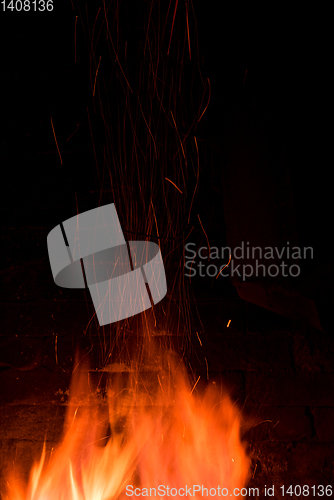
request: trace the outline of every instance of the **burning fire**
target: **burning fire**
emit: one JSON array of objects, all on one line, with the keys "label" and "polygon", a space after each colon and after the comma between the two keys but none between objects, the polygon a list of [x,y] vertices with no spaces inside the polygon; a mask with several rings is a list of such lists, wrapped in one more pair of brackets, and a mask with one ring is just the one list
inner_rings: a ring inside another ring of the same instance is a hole
[{"label": "burning fire", "polygon": [[191,496],[195,498],[222,496],[234,497],[234,488],[244,488],[248,480],[250,462],[240,437],[240,420],[238,411],[227,396],[222,394],[213,383],[201,395],[198,386],[192,387],[183,365],[175,360],[175,355],[164,352],[159,359],[160,367],[140,372],[138,366],[121,373],[109,373],[102,399],[97,390],[92,390],[92,372],[86,369],[74,372],[63,438],[55,451],[47,458],[45,448],[39,461],[32,469],[28,485],[21,484],[18,478],[10,479],[6,500],[100,500],[123,499],[133,496]]}]

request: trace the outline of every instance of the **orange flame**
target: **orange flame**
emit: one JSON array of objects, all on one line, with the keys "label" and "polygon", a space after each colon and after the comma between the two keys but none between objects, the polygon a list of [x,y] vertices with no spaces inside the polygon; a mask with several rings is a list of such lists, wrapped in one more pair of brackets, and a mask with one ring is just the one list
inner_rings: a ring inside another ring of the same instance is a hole
[{"label": "orange flame", "polygon": [[240,438],[240,420],[238,411],[227,396],[222,394],[214,384],[206,389],[201,395],[197,386],[192,388],[184,368],[175,362],[173,356],[164,354],[165,366],[146,373],[129,368],[127,372],[110,374],[104,399],[98,400],[97,391],[91,392],[88,378],[92,375],[87,369],[74,377],[64,430],[64,437],[54,453],[48,459],[44,447],[40,461],[32,469],[28,485],[19,485],[17,477],[9,481],[8,500],[100,500],[125,499],[131,496],[190,496],[194,498],[223,496],[236,497],[235,488],[243,488],[248,481],[250,461]]}]

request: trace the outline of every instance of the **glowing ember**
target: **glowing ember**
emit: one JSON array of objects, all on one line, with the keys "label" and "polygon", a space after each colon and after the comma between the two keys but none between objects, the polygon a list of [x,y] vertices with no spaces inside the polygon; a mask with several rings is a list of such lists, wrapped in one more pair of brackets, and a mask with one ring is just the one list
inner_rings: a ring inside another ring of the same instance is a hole
[{"label": "glowing ember", "polygon": [[190,496],[194,498],[228,496],[234,499],[234,488],[244,488],[249,477],[249,459],[240,438],[240,422],[238,411],[227,396],[221,394],[214,385],[208,387],[203,395],[199,395],[198,386],[192,388],[183,367],[164,352],[165,368],[144,373],[135,368],[126,373],[111,373],[104,399],[99,401],[97,391],[91,392],[90,372],[75,370],[63,439],[48,459],[44,449],[39,463],[33,467],[28,485],[19,484],[18,478],[11,478],[6,499],[11,500],[100,500],[123,499],[133,496]]}]

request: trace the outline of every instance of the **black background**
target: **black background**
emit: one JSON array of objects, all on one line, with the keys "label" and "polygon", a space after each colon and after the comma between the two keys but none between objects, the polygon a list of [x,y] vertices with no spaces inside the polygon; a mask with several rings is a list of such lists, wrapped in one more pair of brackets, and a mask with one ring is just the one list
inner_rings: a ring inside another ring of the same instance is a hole
[{"label": "black background", "polygon": [[[55,1],[53,12],[0,12],[1,60],[0,72],[1,126],[1,278],[2,291],[0,307],[3,316],[1,362],[11,364],[1,371],[1,399],[4,418],[2,444],[5,459],[11,448],[17,460],[14,441],[27,443],[22,459],[35,441],[39,448],[44,438],[44,422],[37,404],[49,404],[50,422],[54,422],[56,390],[68,388],[75,344],[92,316],[91,304],[85,304],[82,290],[61,290],[53,282],[48,260],[46,238],[52,228],[78,212],[98,206],[100,194],[87,113],[94,110],[90,80],[88,27],[92,27],[100,2]],[[332,262],[332,116],[332,59],[329,9],[298,7],[281,4],[259,6],[237,3],[197,1],[193,3],[198,32],[198,59],[203,77],[211,81],[211,100],[198,132],[198,138],[209,158],[203,164],[194,221],[199,238],[204,238],[195,215],[200,212],[205,228],[213,220],[209,235],[213,244],[224,242],[224,219],[221,177],[227,133],[234,117],[244,113],[267,124],[270,138],[284,153],[284,162],[291,174],[300,245],[314,246],[316,263]],[[195,333],[192,340],[202,358],[194,358],[205,381],[207,370],[203,355],[209,360],[210,374],[221,372],[225,381],[231,377],[235,400],[251,407],[250,413],[268,423],[252,430],[252,445],[259,457],[255,481],[285,483],[291,477],[316,479],[330,481],[333,476],[333,349],[331,331],[321,334],[280,323],[281,318],[263,315],[242,302],[227,300],[223,303],[203,303],[211,326],[203,337],[202,351]],[[129,26],[127,35],[136,37],[136,26],[140,21],[140,1],[127,2]],[[18,372],[15,367],[31,364],[46,335],[46,355],[37,370]],[[31,405],[31,420],[27,420],[25,408],[18,421],[15,404]],[[61,163],[51,125],[51,117],[62,158]],[[59,365],[53,360],[57,335]],[[238,297],[232,285],[227,299]],[[10,436],[6,433],[17,420],[17,428]],[[216,176],[212,179],[211,154]],[[207,291],[201,281],[198,292]],[[231,317],[233,322],[227,331],[226,323]],[[190,31],[196,27],[192,16]],[[216,281],[214,293],[221,292]],[[185,5],[179,2],[181,16]],[[37,433],[43,426],[43,437]]]},{"label": "black background", "polygon": [[[282,6],[263,8],[239,4],[231,6],[219,3],[195,2],[194,9],[198,25],[200,55],[203,77],[210,77],[212,92],[205,125],[207,134],[219,143],[222,139],[226,116],[243,106],[256,108],[267,116],[273,124],[273,131],[284,143],[286,161],[293,174],[297,201],[295,206],[302,212],[307,228],[304,232],[312,233],[312,241],[319,241],[322,255],[328,255],[331,203],[331,118],[332,114],[330,33],[328,23],[328,12],[317,9],[294,9]],[[55,221],[50,214],[60,209],[60,202],[74,204],[73,192],[95,185],[93,168],[86,176],[82,158],[82,149],[86,149],[85,159],[91,146],[87,142],[87,106],[91,105],[89,90],[88,49],[80,19],[77,24],[77,63],[74,63],[74,45],[75,11],[69,2],[55,2],[53,12],[1,12],[1,108],[2,136],[1,140],[2,186],[2,224],[8,226],[27,225],[40,228],[46,224],[52,227]],[[64,158],[64,166],[53,157],[56,151],[51,125],[51,116],[54,124],[59,146]],[[78,122],[82,125],[78,136],[66,141],[76,129]],[[96,12],[94,2],[89,2],[88,12],[93,17]],[[135,16],[129,3],[129,17]],[[81,9],[85,18],[85,7],[82,3]],[[247,70],[246,85],[242,84]]]},{"label": "black background", "polygon": [[[193,236],[197,242],[206,242],[197,216],[198,212],[212,245],[226,245],[224,217],[223,183],[224,155],[228,145],[229,130],[236,117],[248,116],[251,123],[260,123],[267,132],[267,142],[259,146],[265,149],[270,142],[271,156],[283,157],[284,166],[290,173],[296,215],[299,245],[314,247],[313,267],[332,263],[331,217],[332,213],[331,151],[332,113],[330,32],[327,11],[270,6],[266,8],[194,1],[189,11],[193,64],[197,65],[204,82],[210,79],[211,97],[208,108],[196,133],[202,151],[200,182],[189,227],[194,226]],[[1,12],[1,120],[2,124],[1,149],[2,192],[1,203],[1,226],[14,232],[18,229],[40,228],[40,232],[25,242],[23,250],[18,241],[14,246],[10,231],[4,234],[1,256],[2,268],[6,275],[16,263],[47,259],[46,236],[53,227],[73,214],[95,207],[102,201],[99,183],[104,132],[92,94],[92,76],[95,70],[91,63],[90,38],[100,3],[69,2],[55,2],[53,12]],[[130,78],[138,66],[135,50],[142,17],[140,2],[122,2],[125,38],[129,38]],[[194,281],[194,293],[226,294],[237,295],[226,280],[222,287],[215,279],[207,283]],[[327,280],[325,292],[321,276],[316,284],[318,292],[332,296],[332,287]],[[100,162],[96,167],[89,120],[97,122],[92,135]],[[183,30],[185,25],[185,4],[180,3],[177,13]],[[102,63],[99,78],[113,73],[115,66],[105,67]],[[173,43],[181,35],[175,23]],[[191,71],[185,62],[185,77],[191,80]],[[110,202],[110,194],[102,192],[104,202]],[[103,45],[96,48],[96,61],[100,51],[106,50]],[[174,4],[170,4],[169,17],[171,21]],[[45,281],[47,288],[52,283],[51,276]],[[180,62],[176,59],[168,64],[177,66]],[[133,229],[123,224],[124,233]],[[280,177],[280,161],[275,176]],[[245,209],[241,201],[239,217]],[[54,133],[57,139],[60,155],[57,150]]]}]

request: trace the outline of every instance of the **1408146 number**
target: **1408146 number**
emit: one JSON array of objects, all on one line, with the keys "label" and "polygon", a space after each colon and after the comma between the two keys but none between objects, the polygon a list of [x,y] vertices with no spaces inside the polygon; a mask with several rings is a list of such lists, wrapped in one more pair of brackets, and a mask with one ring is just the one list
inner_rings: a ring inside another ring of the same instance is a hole
[{"label": "1408146 number", "polygon": [[53,0],[11,0],[7,3],[6,0],[2,0],[1,3],[4,11],[8,10],[9,11],[14,11],[18,12],[23,11],[29,12],[27,11],[49,11],[47,12],[53,11],[54,6],[53,4]]}]

